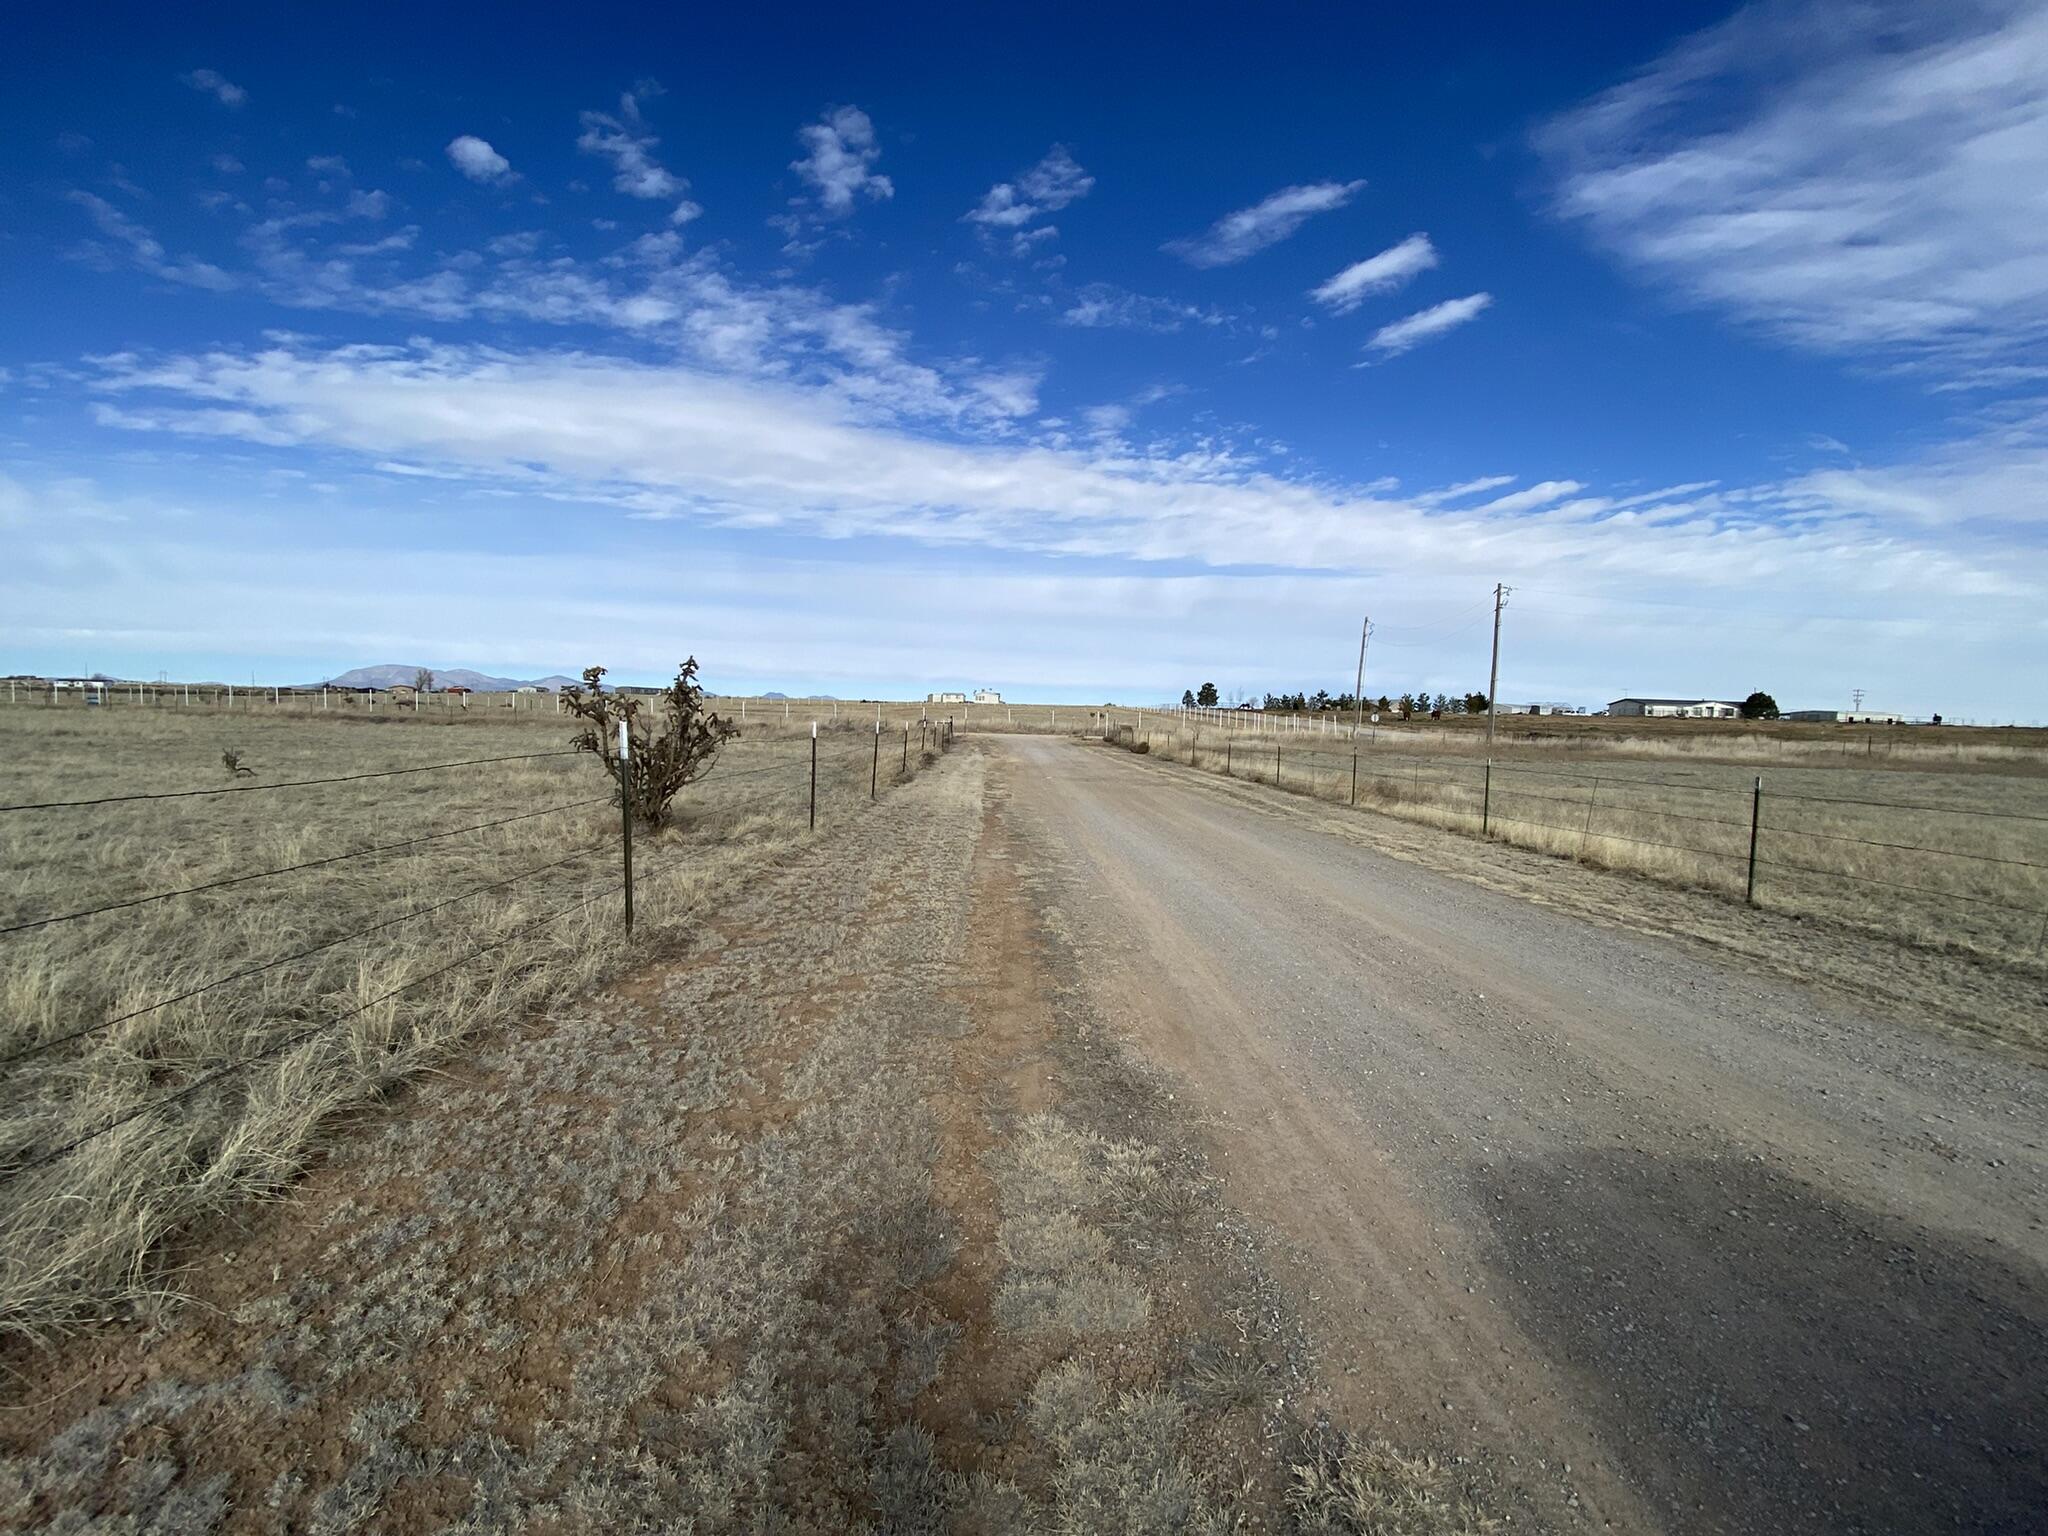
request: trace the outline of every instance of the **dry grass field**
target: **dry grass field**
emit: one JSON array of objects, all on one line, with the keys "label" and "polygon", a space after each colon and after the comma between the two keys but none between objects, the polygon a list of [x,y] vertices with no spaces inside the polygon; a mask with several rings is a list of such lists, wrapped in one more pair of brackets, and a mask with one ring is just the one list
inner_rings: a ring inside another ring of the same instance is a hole
[{"label": "dry grass field", "polygon": [[[0,814],[0,1076],[0,1330],[42,1332],[140,1305],[162,1284],[151,1260],[165,1234],[293,1178],[324,1124],[444,1057],[467,1032],[573,992],[624,962],[618,816],[595,760],[568,751],[569,722],[513,712],[366,716],[115,706],[0,710],[0,805],[202,790],[231,792]],[[683,795],[684,814],[658,837],[636,836],[636,944],[675,935],[705,900],[807,836],[809,733],[755,728],[727,747],[712,775]],[[819,836],[867,810],[875,741],[850,725],[820,740]],[[880,765],[885,787],[905,764],[900,734]],[[221,756],[232,748],[252,774],[231,779]],[[270,786],[366,774],[384,775],[296,789]],[[41,1167],[49,1153],[89,1136],[78,1148]]]}]

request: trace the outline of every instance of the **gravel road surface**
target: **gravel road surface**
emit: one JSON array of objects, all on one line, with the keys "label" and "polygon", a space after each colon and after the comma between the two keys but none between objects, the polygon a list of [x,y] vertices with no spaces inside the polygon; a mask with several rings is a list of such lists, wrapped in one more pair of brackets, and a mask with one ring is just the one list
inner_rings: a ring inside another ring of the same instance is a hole
[{"label": "gravel road surface", "polygon": [[2042,1072],[2035,1061],[1888,1013],[1886,971],[1913,964],[1910,952],[1875,944],[1861,996],[1761,974],[1709,945],[1602,926],[1323,835],[1281,796],[1104,747],[1059,739],[990,737],[998,811],[1039,869],[1087,984],[1137,1048],[1184,1084],[1237,1202],[1271,1225],[1290,1286],[1320,1341],[1332,1405],[1363,1426],[1477,1458],[1506,1508],[1543,1527],[1725,1532],[2039,1531],[2048,1518],[2048,1244]]}]

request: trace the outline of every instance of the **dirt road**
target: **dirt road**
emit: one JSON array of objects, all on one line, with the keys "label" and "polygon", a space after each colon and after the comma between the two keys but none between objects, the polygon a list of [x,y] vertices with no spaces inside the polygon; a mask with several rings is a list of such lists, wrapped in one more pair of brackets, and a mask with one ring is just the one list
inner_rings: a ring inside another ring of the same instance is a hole
[{"label": "dirt road", "polygon": [[1234,1202],[1275,1229],[1285,1278],[1322,1342],[1332,1407],[1403,1441],[1484,1454],[1499,1495],[1545,1524],[1726,1532],[2034,1530],[2048,1508],[2048,1242],[2041,1072],[2029,1061],[1887,1015],[1885,971],[1912,958],[1874,946],[1865,997],[1764,976],[1713,947],[1597,925],[1323,835],[1282,797],[1098,746],[1039,738],[989,738],[997,813],[1034,867],[1034,886],[1095,1004],[1192,1095]]}]

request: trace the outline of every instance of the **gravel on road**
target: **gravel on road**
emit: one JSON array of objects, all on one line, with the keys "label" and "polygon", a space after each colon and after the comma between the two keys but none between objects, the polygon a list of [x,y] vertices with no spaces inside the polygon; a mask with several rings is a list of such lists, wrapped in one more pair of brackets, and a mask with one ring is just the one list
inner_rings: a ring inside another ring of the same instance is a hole
[{"label": "gravel on road", "polygon": [[2048,1504],[2048,1241],[2041,1071],[2035,1057],[1901,1017],[1891,984],[1914,957],[1875,940],[1859,968],[1833,936],[1826,985],[1802,983],[1731,949],[1598,921],[1425,867],[1427,849],[1390,858],[1288,810],[1282,797],[1094,744],[989,737],[1002,817],[1052,882],[1058,922],[1089,991],[1130,1042],[1186,1085],[1233,1203],[1269,1225],[1290,1255],[1282,1274],[1321,1345],[1328,1393],[1346,1418],[1404,1443],[1484,1446],[1499,1498],[1538,1522],[1705,1532],[2034,1530]]}]

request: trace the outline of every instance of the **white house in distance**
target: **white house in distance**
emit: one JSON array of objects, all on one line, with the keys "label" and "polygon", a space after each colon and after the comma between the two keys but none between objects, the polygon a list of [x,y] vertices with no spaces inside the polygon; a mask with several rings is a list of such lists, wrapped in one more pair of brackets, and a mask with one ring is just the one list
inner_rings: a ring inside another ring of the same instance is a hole
[{"label": "white house in distance", "polygon": [[935,691],[927,694],[926,704],[964,704],[968,702],[967,695],[961,691]]},{"label": "white house in distance", "polygon": [[978,704],[994,705],[1003,703],[1000,693],[992,689],[983,688],[975,690],[972,701]]},{"label": "white house in distance", "polygon": [[1740,707],[1737,703],[1711,699],[1629,697],[1611,701],[1606,709],[1609,716],[1624,717],[1731,719],[1740,717]]}]

